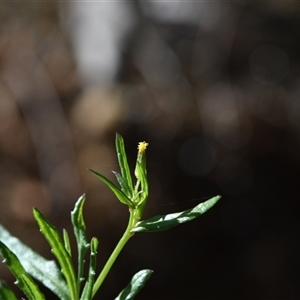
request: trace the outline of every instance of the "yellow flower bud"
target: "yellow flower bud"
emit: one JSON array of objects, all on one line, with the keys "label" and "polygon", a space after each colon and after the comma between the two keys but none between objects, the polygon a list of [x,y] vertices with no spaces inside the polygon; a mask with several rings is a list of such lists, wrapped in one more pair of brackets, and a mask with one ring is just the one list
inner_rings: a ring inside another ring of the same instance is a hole
[{"label": "yellow flower bud", "polygon": [[138,152],[139,154],[143,154],[147,148],[147,147],[149,144],[144,141],[143,142],[139,142],[138,147]]}]

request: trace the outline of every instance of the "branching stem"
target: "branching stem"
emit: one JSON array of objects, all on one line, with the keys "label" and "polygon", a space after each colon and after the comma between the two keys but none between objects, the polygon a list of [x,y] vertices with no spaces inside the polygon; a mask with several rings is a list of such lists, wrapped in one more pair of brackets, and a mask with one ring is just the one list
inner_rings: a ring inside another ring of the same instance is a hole
[{"label": "branching stem", "polygon": [[109,258],[95,282],[93,289],[93,298],[101,286],[106,277],[118,256],[128,241],[128,240],[135,234],[130,232],[135,226],[138,220],[136,218],[135,210],[130,209],[130,216],[128,224],[126,229],[123,235],[112,253]]}]

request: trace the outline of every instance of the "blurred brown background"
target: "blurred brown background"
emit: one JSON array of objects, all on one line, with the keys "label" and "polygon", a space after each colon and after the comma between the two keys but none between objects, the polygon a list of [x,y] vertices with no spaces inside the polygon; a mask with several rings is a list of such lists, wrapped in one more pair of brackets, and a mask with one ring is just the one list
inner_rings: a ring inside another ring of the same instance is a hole
[{"label": "blurred brown background", "polygon": [[[299,230],[300,128],[300,23],[298,2],[158,2],[153,1],[111,2],[0,2],[0,221],[14,234],[48,258],[52,257],[48,246],[39,232],[32,216],[32,206],[38,207],[58,228],[71,230],[69,214],[76,200],[85,191],[87,195],[85,215],[90,237],[96,235],[100,241],[98,270],[102,267],[126,226],[128,210],[117,202],[106,187],[85,169],[92,168],[112,178],[111,170],[118,170],[114,147],[115,131],[124,136],[131,165],[135,162],[137,142],[145,140],[150,144],[148,152],[148,168],[150,184],[150,197],[145,217],[186,209],[219,193],[224,197],[212,210],[198,220],[167,232],[136,235],[125,248],[105,282],[97,299],[113,299],[139,269],[148,268],[156,271],[137,299],[300,299],[300,258]],[[1,263],[0,277],[12,283],[14,279]],[[46,299],[56,299],[52,294]]]}]

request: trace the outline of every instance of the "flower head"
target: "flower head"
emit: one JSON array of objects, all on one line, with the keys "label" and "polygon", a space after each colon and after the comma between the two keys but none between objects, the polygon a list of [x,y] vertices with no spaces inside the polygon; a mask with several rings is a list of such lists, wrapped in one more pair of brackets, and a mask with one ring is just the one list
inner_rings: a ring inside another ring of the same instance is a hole
[{"label": "flower head", "polygon": [[147,148],[147,147],[149,144],[144,141],[143,142],[139,142],[138,147],[138,153],[140,154],[144,154],[144,153]]}]

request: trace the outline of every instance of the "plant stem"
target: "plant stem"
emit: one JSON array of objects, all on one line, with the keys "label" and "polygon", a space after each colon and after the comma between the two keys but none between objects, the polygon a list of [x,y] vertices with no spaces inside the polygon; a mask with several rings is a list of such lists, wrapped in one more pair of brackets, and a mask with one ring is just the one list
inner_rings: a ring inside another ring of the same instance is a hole
[{"label": "plant stem", "polygon": [[82,253],[82,250],[78,248],[78,274],[77,281],[78,291],[80,291],[81,284],[81,280],[83,273],[84,256],[85,253]]},{"label": "plant stem", "polygon": [[135,210],[130,210],[130,216],[128,224],[126,229],[123,235],[112,253],[109,258],[95,282],[93,289],[93,297],[97,292],[105,279],[110,270],[118,256],[121,251],[125,245],[128,241],[128,240],[135,234],[130,232],[131,230],[135,225],[138,220],[136,219],[135,218]]}]

